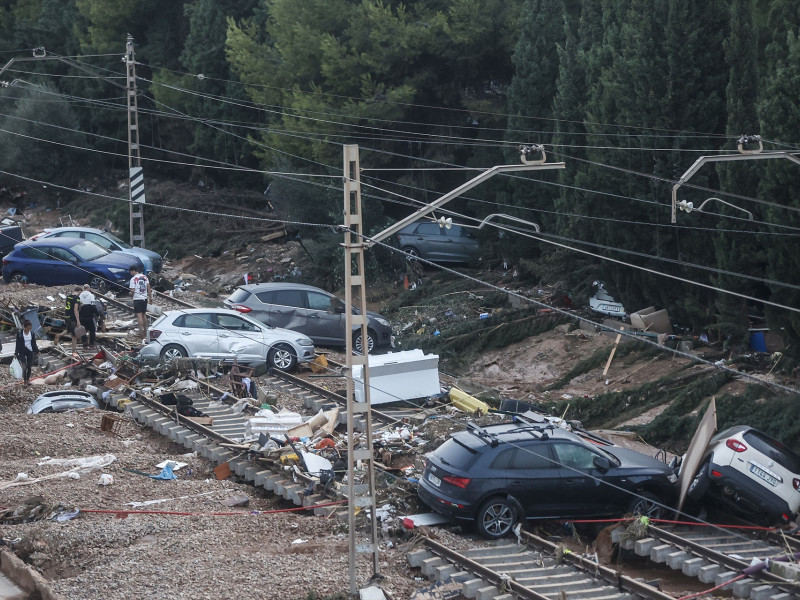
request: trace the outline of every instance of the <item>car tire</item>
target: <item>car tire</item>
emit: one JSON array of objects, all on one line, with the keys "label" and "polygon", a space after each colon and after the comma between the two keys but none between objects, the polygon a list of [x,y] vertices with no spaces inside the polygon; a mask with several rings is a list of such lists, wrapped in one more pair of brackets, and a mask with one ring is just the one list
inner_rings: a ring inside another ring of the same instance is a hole
[{"label": "car tire", "polygon": [[101,294],[105,294],[108,290],[108,282],[103,278],[99,276],[92,276],[88,282],[91,288],[97,290],[97,292]]},{"label": "car tire", "polygon": [[475,522],[478,533],[485,538],[490,539],[498,539],[508,535],[511,531],[517,520],[517,509],[507,498],[497,497],[490,499],[483,503],[477,512]]},{"label": "car tire", "polygon": [[177,358],[183,358],[188,356],[188,354],[184,348],[176,344],[168,344],[161,350],[160,357],[162,361],[166,362],[170,362]]},{"label": "car tire", "polygon": [[691,499],[696,501],[701,499],[706,493],[710,487],[709,468],[709,462],[707,459],[701,466],[688,486],[686,494]]},{"label": "car tire", "polygon": [[267,358],[268,366],[277,370],[289,372],[294,370],[297,365],[297,357],[294,350],[288,344],[278,344],[269,351]]},{"label": "car tire", "polygon": [[663,504],[657,496],[649,492],[638,492],[636,497],[632,499],[629,505],[628,512],[634,515],[649,517],[651,519],[659,519],[664,515],[665,510],[661,505]]},{"label": "car tire", "polygon": [[[363,343],[360,329],[354,334],[353,343],[353,352],[356,354],[363,354]],[[369,329],[367,331],[367,345],[368,353],[371,354],[374,352],[377,341],[377,335],[373,330]]]},{"label": "car tire", "polygon": [[14,272],[10,278],[10,282],[15,283],[20,283],[25,284],[29,283],[28,277],[24,273],[20,272]]},{"label": "car tire", "polygon": [[411,262],[416,261],[419,257],[419,251],[412,246],[407,246],[402,248],[402,250],[406,255],[406,259]]}]

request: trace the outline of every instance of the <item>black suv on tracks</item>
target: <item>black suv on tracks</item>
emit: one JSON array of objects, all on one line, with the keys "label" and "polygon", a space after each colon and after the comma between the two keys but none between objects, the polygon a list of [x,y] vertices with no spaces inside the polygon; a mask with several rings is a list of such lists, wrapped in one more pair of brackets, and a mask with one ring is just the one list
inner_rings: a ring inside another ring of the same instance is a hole
[{"label": "black suv on tracks", "polygon": [[456,432],[437,449],[430,453],[418,489],[419,498],[435,511],[455,519],[474,522],[479,533],[486,538],[499,538],[508,534],[516,522],[526,519],[572,519],[620,515],[629,513],[658,518],[666,515],[677,496],[675,469],[657,459],[592,436],[583,437],[552,425],[534,424],[516,418],[513,422],[480,427],[471,422],[465,431]]}]

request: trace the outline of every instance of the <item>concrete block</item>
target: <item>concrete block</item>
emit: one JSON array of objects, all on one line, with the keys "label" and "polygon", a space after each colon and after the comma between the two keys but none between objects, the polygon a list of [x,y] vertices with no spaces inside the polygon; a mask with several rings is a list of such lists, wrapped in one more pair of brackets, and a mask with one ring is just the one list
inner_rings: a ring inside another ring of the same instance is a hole
[{"label": "concrete block", "polygon": [[771,600],[792,600],[796,597],[789,593],[781,593],[771,596]]},{"label": "concrete block", "polygon": [[685,560],[682,565],[682,572],[686,575],[692,577],[696,577],[702,567],[708,564],[704,559],[697,557]]},{"label": "concrete block", "polygon": [[750,600],[766,600],[775,594],[776,589],[769,585],[758,585],[750,589]]},{"label": "concrete block", "polygon": [[184,447],[190,450],[194,450],[196,446],[198,441],[204,439],[200,434],[193,433],[189,433],[184,437],[183,442]]},{"label": "concrete block", "polygon": [[749,578],[746,578],[741,580],[734,582],[731,588],[734,596],[738,598],[750,598],[752,590],[758,584],[753,580]]},{"label": "concrete block", "polygon": [[[734,571],[724,571],[726,572],[721,572],[716,575],[714,583],[717,587],[735,578],[739,574]],[[725,590],[730,589],[731,585],[724,585],[721,589]]]},{"label": "concrete block", "polygon": [[418,549],[407,554],[407,559],[408,563],[411,568],[420,568],[424,560],[432,557],[433,555],[431,552],[425,549]]},{"label": "concrete block", "polygon": [[800,581],[800,566],[794,563],[774,561],[770,561],[769,571],[772,573],[790,581]]},{"label": "concrete block", "polygon": [[266,477],[264,481],[263,486],[266,490],[271,491],[275,491],[275,485],[280,481],[284,479],[282,474],[274,473]]},{"label": "concrete block", "polygon": [[254,482],[256,474],[261,470],[261,466],[249,465],[245,470],[243,477],[248,481]]},{"label": "concrete block", "polygon": [[623,537],[626,531],[625,527],[618,527],[613,529],[611,533],[611,539],[612,543],[616,543],[619,544],[623,539]]},{"label": "concrete block", "polygon": [[430,579],[435,574],[435,568],[440,566],[444,564],[444,560],[440,557],[435,556],[423,560],[421,566],[420,564],[421,573]]},{"label": "concrete block", "polygon": [[493,586],[486,586],[477,590],[475,596],[475,600],[491,600],[495,598],[499,593],[497,587]]},{"label": "concrete block", "polygon": [[650,552],[652,548],[656,546],[657,542],[654,538],[643,538],[638,540],[635,540],[634,551],[637,555],[642,556],[650,556]]},{"label": "concrete block", "polygon": [[667,555],[666,562],[667,566],[673,569],[681,569],[684,562],[692,556],[690,553],[683,551],[677,551]]},{"label": "concrete block", "polygon": [[462,588],[461,592],[465,597],[470,598],[475,598],[478,590],[486,584],[482,579],[476,578],[474,579],[470,579],[462,583]]},{"label": "concrete block", "polygon": [[434,569],[434,581],[439,583],[447,581],[450,577],[450,576],[456,572],[456,568],[455,565],[448,563],[449,564],[442,565]]},{"label": "concrete block", "polygon": [[228,462],[231,469],[236,475],[241,477],[244,475],[245,469],[249,466],[249,462],[245,459],[235,459]]},{"label": "concrete block", "polygon": [[720,566],[716,564],[711,564],[701,567],[697,575],[700,581],[704,583],[714,583],[717,575],[720,571]]},{"label": "concrete block", "polygon": [[665,562],[668,555],[676,550],[675,547],[669,544],[661,544],[663,545],[652,546],[650,553],[650,559],[655,562],[660,563]]}]

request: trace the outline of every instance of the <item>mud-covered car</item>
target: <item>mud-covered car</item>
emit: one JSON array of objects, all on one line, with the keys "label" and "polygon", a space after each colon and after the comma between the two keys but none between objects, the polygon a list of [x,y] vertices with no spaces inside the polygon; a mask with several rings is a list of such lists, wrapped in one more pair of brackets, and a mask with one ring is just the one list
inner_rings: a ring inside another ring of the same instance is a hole
[{"label": "mud-covered car", "polygon": [[[309,285],[285,282],[271,282],[239,286],[224,302],[225,306],[254,318],[268,325],[292,330],[307,335],[318,345],[329,346],[345,346],[346,307],[344,302],[329,292]],[[389,321],[377,313],[367,311],[367,336],[366,345],[369,354],[393,347],[392,331]],[[349,332],[353,339],[353,349],[360,354],[364,345],[360,326]],[[353,313],[358,315],[358,310],[353,306]]]},{"label": "mud-covered car", "polygon": [[46,392],[37,397],[28,410],[26,414],[35,414],[57,412],[63,412],[88,408],[99,408],[98,402],[89,392],[77,390],[61,390]]},{"label": "mud-covered car", "polygon": [[498,538],[508,534],[516,522],[535,519],[587,518],[623,515],[628,512],[658,518],[670,511],[677,497],[676,470],[657,459],[636,451],[612,445],[600,445],[564,429],[521,421],[481,427],[472,424],[464,431],[457,432],[429,455],[418,489],[419,498],[433,510],[456,520],[472,522],[483,537]]},{"label": "mud-covered car", "polygon": [[208,308],[175,310],[167,312],[151,325],[147,334],[147,343],[139,352],[139,357],[147,361],[168,361],[182,357],[214,358],[229,362],[247,363],[255,365],[266,363],[268,367],[286,371],[293,371],[299,363],[312,361],[315,357],[313,342],[306,336],[293,331],[269,326],[232,310]]},{"label": "mud-covered car", "polygon": [[789,522],[796,517],[800,508],[800,457],[780,442],[749,426],[736,426],[721,431],[711,438],[699,467],[687,489],[687,497],[696,502],[720,504],[733,513],[753,521],[769,525]]}]

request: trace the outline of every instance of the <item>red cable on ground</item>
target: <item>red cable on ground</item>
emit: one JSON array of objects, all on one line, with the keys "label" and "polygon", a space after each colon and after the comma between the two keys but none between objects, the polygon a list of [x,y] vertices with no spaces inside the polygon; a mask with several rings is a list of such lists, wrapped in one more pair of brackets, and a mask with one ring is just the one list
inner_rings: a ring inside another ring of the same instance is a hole
[{"label": "red cable on ground", "polygon": [[732,579],[727,581],[707,590],[706,590],[692,594],[678,598],[677,600],[688,600],[692,598],[713,592],[721,588],[747,576],[746,574],[742,574],[737,576]]},{"label": "red cable on ground", "polygon": [[[50,375],[69,368],[83,363],[83,361],[79,361],[55,370],[41,375],[36,377],[35,379],[41,379],[45,378]],[[15,385],[23,385],[23,382],[19,381],[15,382],[1,388],[0,387],[0,391],[5,390]]]},{"label": "red cable on ground", "polygon": [[208,513],[194,512],[168,511],[144,510],[131,510],[123,509],[119,510],[107,509],[79,509],[82,513],[113,514],[120,518],[124,518],[129,515],[144,514],[151,514],[181,516],[228,516],[259,515],[308,510],[340,505],[347,502],[347,500],[342,500],[323,504],[318,504],[311,506],[283,509],[269,510],[265,511],[261,510],[256,510],[244,512],[212,512]]}]

